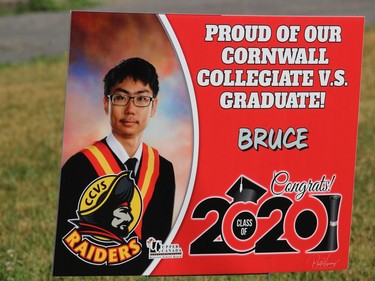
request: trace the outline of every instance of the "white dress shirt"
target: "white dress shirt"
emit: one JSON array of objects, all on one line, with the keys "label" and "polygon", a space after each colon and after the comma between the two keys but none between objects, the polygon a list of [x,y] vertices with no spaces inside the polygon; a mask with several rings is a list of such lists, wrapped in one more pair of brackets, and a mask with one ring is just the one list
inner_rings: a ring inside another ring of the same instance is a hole
[{"label": "white dress shirt", "polygon": [[[124,163],[130,158],[126,151],[120,143],[115,137],[112,133],[108,135],[106,139],[107,143],[110,148],[120,160],[123,164]],[[142,154],[142,152],[143,142],[141,142],[134,155],[132,158],[136,158],[137,160],[135,167],[134,173],[137,174],[138,172],[140,162]]]}]

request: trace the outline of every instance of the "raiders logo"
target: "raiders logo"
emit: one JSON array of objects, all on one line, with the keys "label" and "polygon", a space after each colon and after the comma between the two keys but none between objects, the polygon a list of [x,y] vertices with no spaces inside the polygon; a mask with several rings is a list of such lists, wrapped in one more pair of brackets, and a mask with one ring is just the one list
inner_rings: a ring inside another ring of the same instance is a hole
[{"label": "raiders logo", "polygon": [[79,201],[77,211],[77,218],[68,221],[75,226],[63,239],[63,243],[72,253],[85,262],[96,265],[101,265],[105,264],[110,265],[122,264],[138,256],[142,250],[142,246],[136,235],[136,228],[141,218],[143,204],[141,194],[128,170],[115,175],[107,175],[100,177],[88,185],[83,192]]}]

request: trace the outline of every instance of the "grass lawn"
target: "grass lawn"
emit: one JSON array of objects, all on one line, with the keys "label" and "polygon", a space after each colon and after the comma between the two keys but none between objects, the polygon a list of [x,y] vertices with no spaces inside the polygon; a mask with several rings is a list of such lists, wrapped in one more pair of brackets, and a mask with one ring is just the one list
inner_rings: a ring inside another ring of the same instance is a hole
[{"label": "grass lawn", "polygon": [[[0,280],[52,280],[51,274],[59,182],[59,174],[63,123],[67,57],[52,59],[41,59],[22,64],[0,66],[0,126],[2,130],[0,137],[0,215]],[[375,212],[374,196],[375,188],[375,51],[375,28],[366,28],[362,81],[356,172],[349,269],[344,271],[271,274],[271,280],[375,280],[375,255],[374,248]],[[224,281],[267,280],[267,275],[248,276],[174,277],[153,277],[149,280],[207,280]],[[53,280],[146,280],[146,277],[112,277],[110,278],[54,278]]]}]

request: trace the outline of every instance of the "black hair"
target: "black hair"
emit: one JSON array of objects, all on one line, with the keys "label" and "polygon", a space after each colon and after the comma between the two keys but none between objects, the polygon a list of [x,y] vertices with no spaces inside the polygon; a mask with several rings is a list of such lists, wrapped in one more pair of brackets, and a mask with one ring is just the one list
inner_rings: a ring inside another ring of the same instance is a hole
[{"label": "black hair", "polygon": [[148,84],[153,92],[153,98],[157,97],[159,90],[159,86],[158,75],[155,68],[152,64],[145,60],[137,57],[133,58],[130,58],[126,60],[123,60],[117,65],[108,71],[103,80],[104,82],[104,95],[110,95],[110,89],[116,84],[121,82],[125,79],[129,77],[136,81],[142,81],[146,85]]}]

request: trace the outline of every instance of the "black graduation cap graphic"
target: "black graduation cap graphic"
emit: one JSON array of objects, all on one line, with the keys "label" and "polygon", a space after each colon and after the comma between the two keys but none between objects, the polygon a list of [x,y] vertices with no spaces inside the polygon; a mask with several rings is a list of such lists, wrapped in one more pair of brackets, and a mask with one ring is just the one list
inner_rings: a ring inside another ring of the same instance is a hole
[{"label": "black graduation cap graphic", "polygon": [[233,198],[234,202],[240,202],[238,201],[248,202],[250,201],[256,203],[267,191],[267,190],[258,184],[243,176],[240,176],[236,182],[232,185],[226,194],[231,197]]}]

